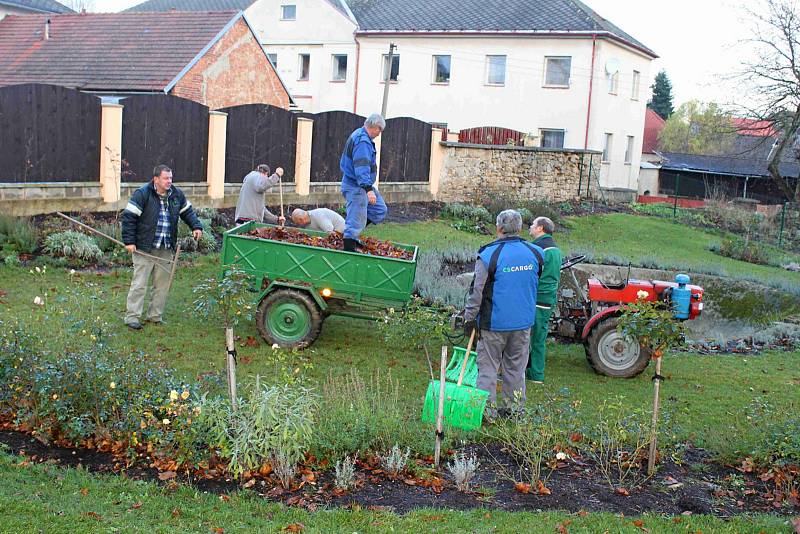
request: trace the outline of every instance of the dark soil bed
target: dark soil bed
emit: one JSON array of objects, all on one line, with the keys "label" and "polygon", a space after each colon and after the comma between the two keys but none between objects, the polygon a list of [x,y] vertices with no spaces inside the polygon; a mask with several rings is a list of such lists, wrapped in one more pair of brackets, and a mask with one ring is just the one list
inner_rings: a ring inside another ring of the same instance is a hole
[{"label": "dark soil bed", "polygon": [[[723,517],[746,513],[761,512],[790,515],[797,513],[798,508],[774,503],[769,485],[755,476],[712,462],[704,451],[695,448],[687,450],[680,466],[671,459],[665,460],[654,477],[641,488],[627,488],[623,493],[610,487],[593,464],[584,460],[569,460],[553,472],[546,485],[552,494],[544,495],[519,493],[511,482],[500,476],[494,460],[511,466],[511,460],[497,445],[468,447],[477,454],[481,463],[474,481],[474,491],[467,493],[457,492],[449,481],[435,491],[434,486],[423,487],[419,478],[404,475],[395,480],[360,463],[357,473],[360,483],[358,489],[342,494],[332,491],[333,481],[330,471],[321,474],[315,480],[292,492],[284,491],[268,480],[258,480],[245,486],[268,499],[313,510],[326,506],[375,509],[403,513],[422,507],[464,510],[482,508],[516,511],[531,510],[601,511],[637,515],[645,512],[668,514],[707,514]],[[156,469],[148,467],[127,468],[110,454],[82,449],[73,449],[46,445],[26,434],[13,431],[0,431],[0,440],[11,453],[24,456],[27,462],[48,462],[70,467],[80,466],[91,472],[113,474],[169,485],[180,483],[190,484],[199,490],[220,494],[236,491],[241,485],[228,479],[190,479],[180,474],[165,480]],[[731,477],[739,482],[730,484]]]}]

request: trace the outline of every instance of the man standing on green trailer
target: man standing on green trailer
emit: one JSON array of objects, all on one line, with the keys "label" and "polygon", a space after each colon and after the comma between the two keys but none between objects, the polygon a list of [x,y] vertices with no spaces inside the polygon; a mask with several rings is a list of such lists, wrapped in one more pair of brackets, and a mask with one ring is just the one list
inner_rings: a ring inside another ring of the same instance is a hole
[{"label": "man standing on green trailer", "polygon": [[530,354],[526,371],[526,377],[536,383],[543,383],[544,379],[545,357],[545,344],[548,331],[548,325],[553,306],[557,304],[557,291],[559,283],[562,254],[552,237],[554,230],[554,223],[548,217],[538,217],[533,221],[529,232],[533,238],[533,243],[541,248],[544,252],[544,265],[538,284],[536,303],[536,311],[535,324],[531,327],[530,340]]},{"label": "man standing on green trailer", "polygon": [[377,178],[377,167],[376,148],[373,140],[381,134],[387,124],[380,114],[374,113],[365,120],[364,126],[354,131],[347,140],[340,161],[340,167],[342,174],[341,190],[346,202],[346,213],[343,246],[343,251],[356,252],[359,236],[367,225],[383,222],[387,212],[386,204],[374,184]]}]

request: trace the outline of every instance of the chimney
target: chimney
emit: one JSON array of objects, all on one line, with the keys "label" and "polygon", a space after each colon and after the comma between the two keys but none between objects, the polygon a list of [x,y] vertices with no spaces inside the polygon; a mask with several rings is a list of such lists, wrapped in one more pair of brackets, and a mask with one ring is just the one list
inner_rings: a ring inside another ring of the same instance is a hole
[{"label": "chimney", "polygon": [[50,18],[47,18],[45,24],[44,40],[49,40],[50,36],[50,26],[51,22]]}]

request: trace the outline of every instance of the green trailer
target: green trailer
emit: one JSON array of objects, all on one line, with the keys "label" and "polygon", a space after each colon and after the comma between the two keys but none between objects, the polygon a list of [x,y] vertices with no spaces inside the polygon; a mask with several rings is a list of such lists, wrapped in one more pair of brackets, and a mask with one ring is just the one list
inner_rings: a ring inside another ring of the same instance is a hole
[{"label": "green trailer", "polygon": [[[327,316],[334,315],[373,319],[389,308],[403,308],[411,298],[416,269],[417,246],[393,243],[397,247],[413,252],[412,260],[375,256],[253,237],[244,234],[256,228],[269,225],[249,221],[228,231],[223,235],[222,266],[235,265],[254,277],[259,294],[256,317],[257,329],[267,342],[284,347],[304,348],[313,343],[320,333],[322,323]],[[295,229],[310,235],[324,237],[327,233],[301,229]]]}]

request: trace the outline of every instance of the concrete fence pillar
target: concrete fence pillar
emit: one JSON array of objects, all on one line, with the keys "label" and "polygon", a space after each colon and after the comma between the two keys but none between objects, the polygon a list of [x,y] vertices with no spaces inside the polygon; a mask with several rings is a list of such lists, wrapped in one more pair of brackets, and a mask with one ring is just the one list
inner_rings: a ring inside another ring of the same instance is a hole
[{"label": "concrete fence pillar", "polygon": [[439,191],[439,184],[442,178],[442,170],[444,167],[444,155],[445,151],[442,145],[442,128],[431,128],[431,160],[430,167],[428,171],[428,186],[430,189],[431,195],[435,201]]},{"label": "concrete fence pillar", "polygon": [[295,172],[295,193],[301,196],[308,196],[310,192],[311,158],[312,149],[313,119],[299,117],[297,122]]},{"label": "concrete fence pillar", "polygon": [[209,111],[208,145],[207,164],[207,183],[208,187],[207,194],[210,199],[220,199],[224,198],[226,143],[227,113],[216,111]]},{"label": "concrete fence pillar", "polygon": [[100,161],[100,187],[102,198],[105,203],[115,203],[120,200],[121,192],[121,182],[122,120],[123,106],[115,103],[101,103]]},{"label": "concrete fence pillar", "polygon": [[376,186],[379,183],[380,171],[381,149],[382,143],[381,144],[382,138],[382,134],[377,137],[373,139],[376,151],[376,166],[377,168],[375,182]]}]

